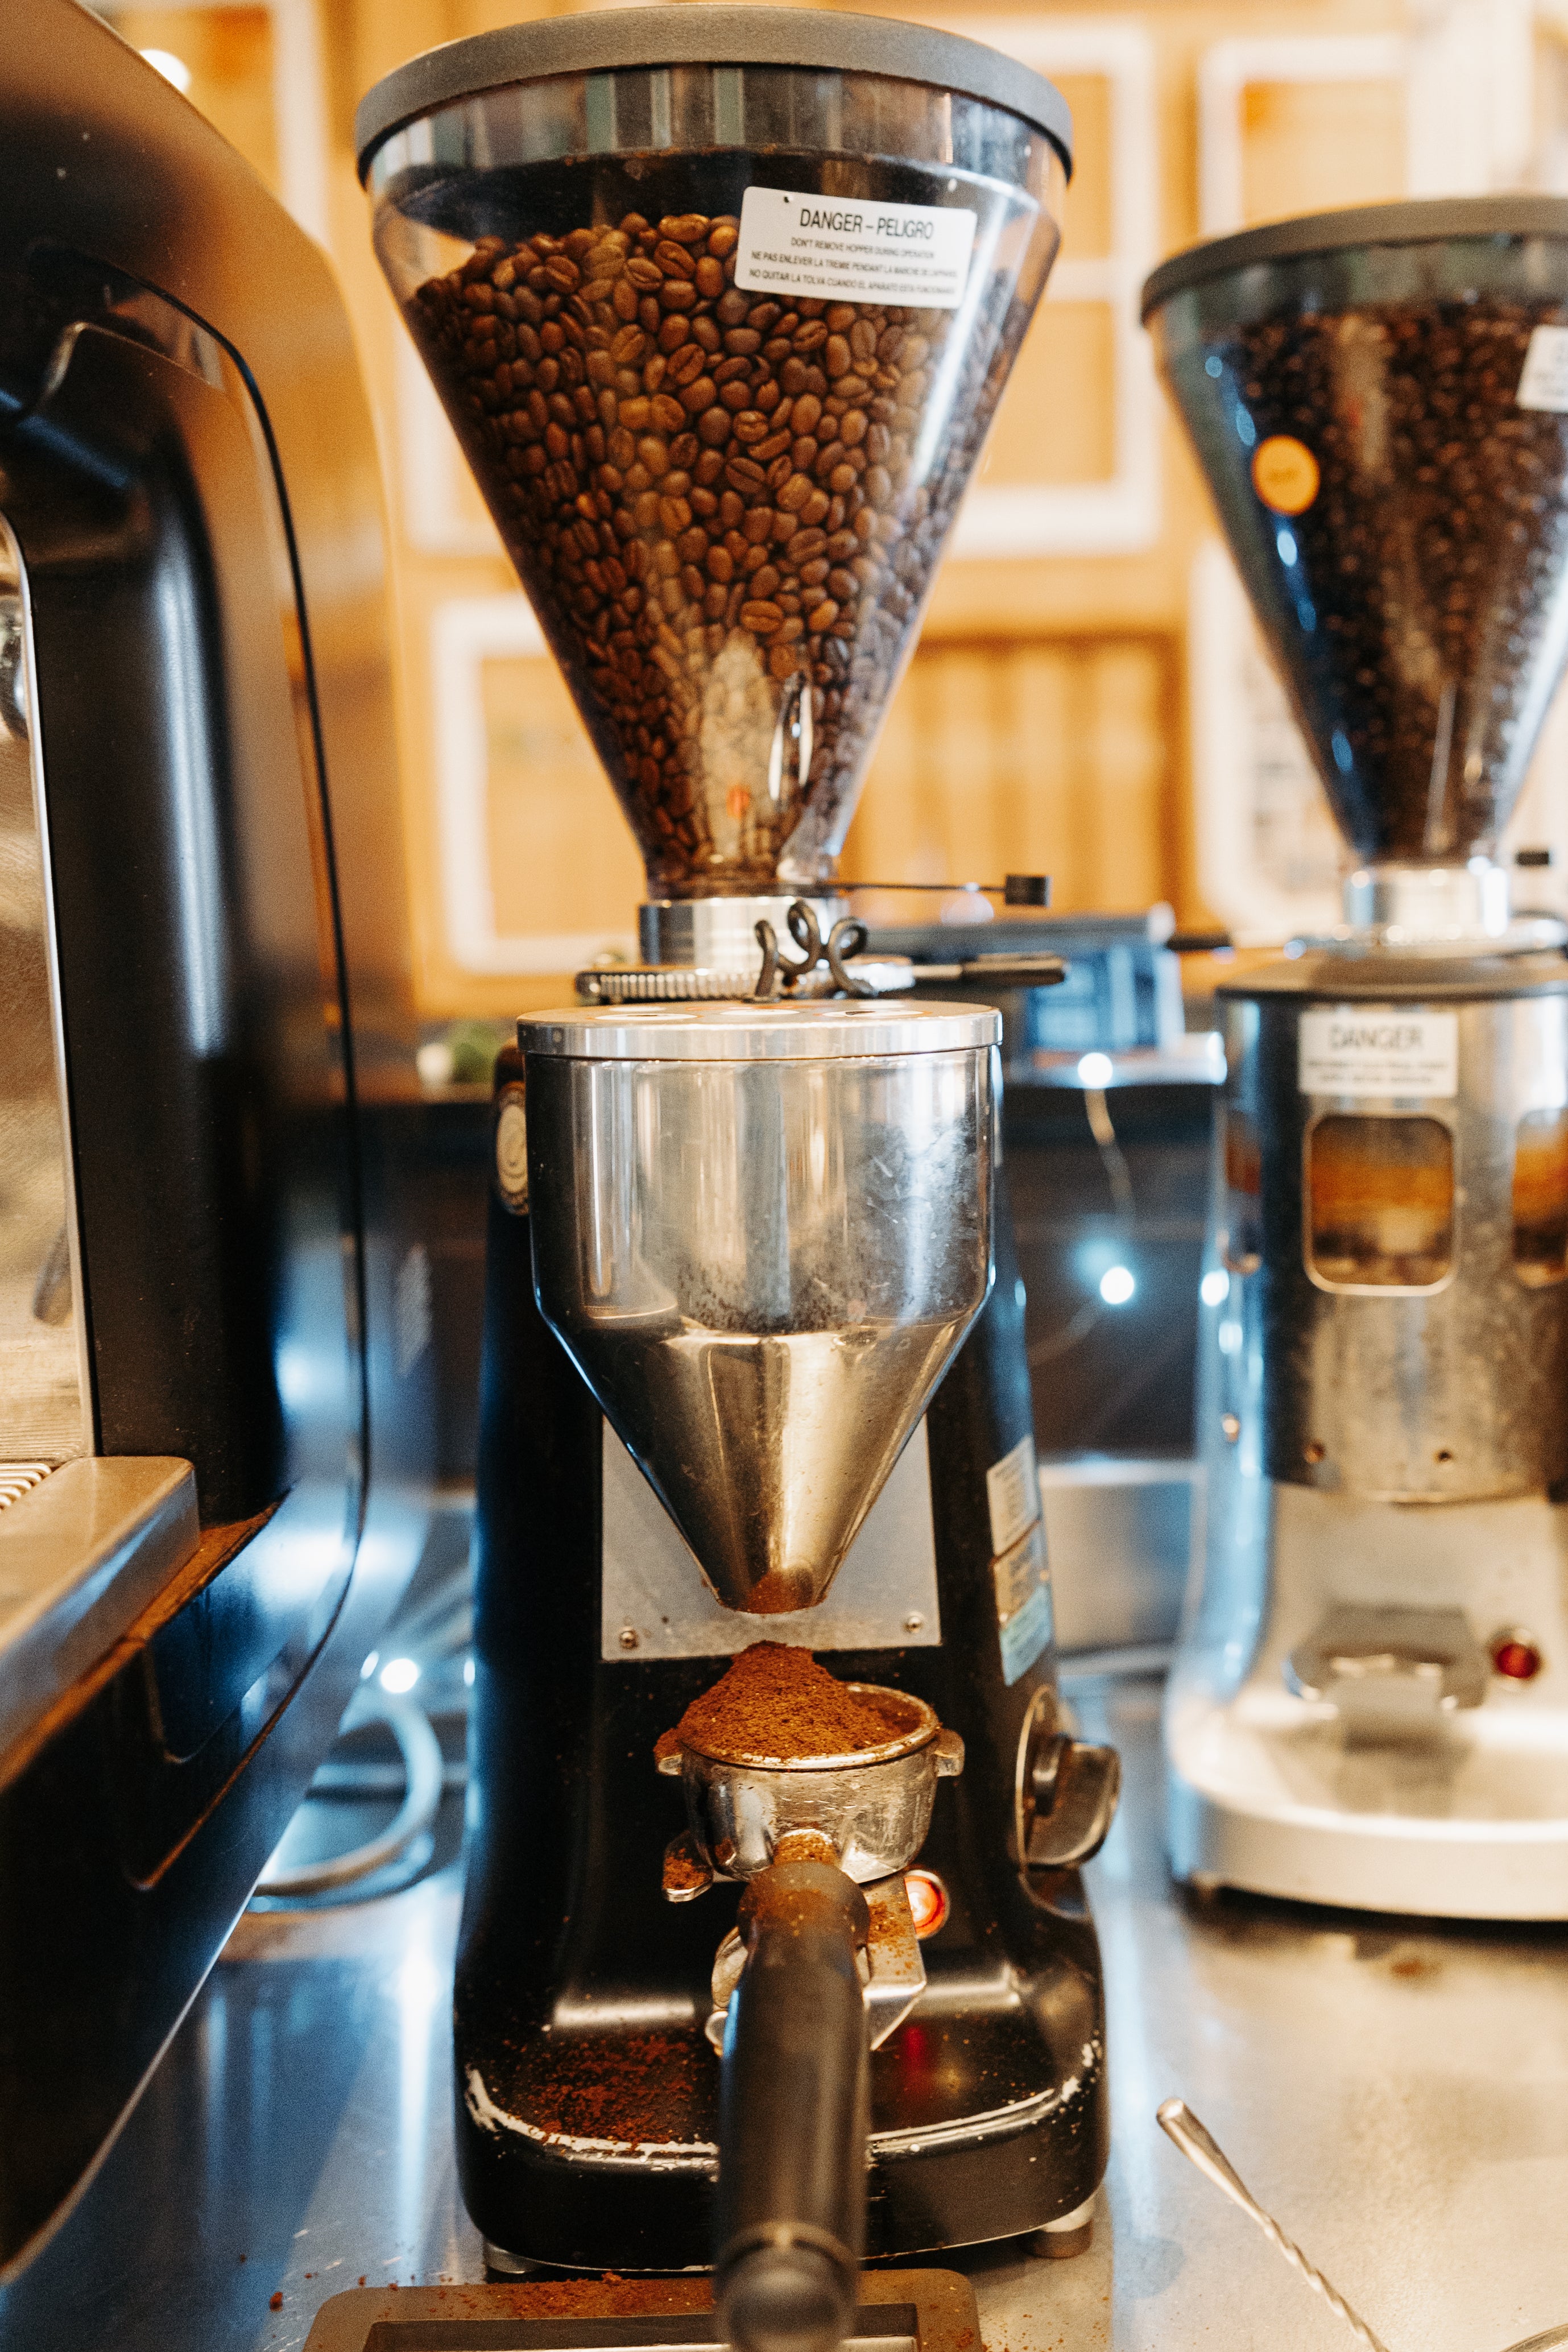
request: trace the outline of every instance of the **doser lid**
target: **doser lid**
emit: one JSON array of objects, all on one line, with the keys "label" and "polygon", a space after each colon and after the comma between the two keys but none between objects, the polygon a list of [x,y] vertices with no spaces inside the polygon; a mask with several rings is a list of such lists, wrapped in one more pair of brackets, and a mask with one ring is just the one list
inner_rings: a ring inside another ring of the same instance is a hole
[{"label": "doser lid", "polygon": [[397,68],[367,93],[355,113],[355,142],[361,181],[379,143],[402,124],[492,89],[552,76],[690,65],[779,67],[865,74],[926,84],[1006,109],[1033,123],[1055,146],[1069,174],[1072,166],[1071,118],[1065,100],[1046,79],[995,49],[956,34],[879,17],[828,11],[685,1],[680,7],[644,6],[599,11],[517,24],[444,44]]},{"label": "doser lid", "polygon": [[1568,200],[1552,195],[1521,194],[1397,202],[1339,209],[1282,220],[1196,244],[1162,262],[1144,283],[1140,312],[1145,320],[1177,292],[1242,269],[1283,260],[1376,245],[1411,245],[1477,237],[1568,237]]},{"label": "doser lid", "polygon": [[737,1062],[789,1059],[871,1058],[913,1054],[981,1050],[1000,1044],[1002,1017],[996,1010],[931,1002],[893,1009],[883,1000],[795,1004],[730,1003],[699,1007],[685,1004],[594,1009],[574,1007],[527,1016],[517,1023],[517,1046],[526,1054],[598,1060]]}]

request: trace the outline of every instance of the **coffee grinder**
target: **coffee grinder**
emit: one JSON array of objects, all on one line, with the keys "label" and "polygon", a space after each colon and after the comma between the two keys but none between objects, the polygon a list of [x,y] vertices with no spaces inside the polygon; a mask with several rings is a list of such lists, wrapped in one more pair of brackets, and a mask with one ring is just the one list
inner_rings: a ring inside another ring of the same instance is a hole
[{"label": "coffee grinder", "polygon": [[1144,299],[1161,362],[1350,851],[1343,928],[1224,986],[1228,1068],[1206,1276],[1201,1390],[1208,1522],[1167,1703],[1172,1857],[1181,1876],[1364,1908],[1485,1918],[1568,1916],[1568,971],[1556,922],[1511,919],[1507,870],[1491,861],[1568,650],[1568,204],[1513,196],[1390,205],[1287,222],[1192,249],[1155,272]]},{"label": "coffee grinder", "polygon": [[[1030,2232],[1077,2252],[1105,2159],[1103,2017],[1098,1950],[1076,1871],[1109,1825],[1116,1759],[1070,1739],[1059,1722],[1019,1282],[997,1192],[998,1016],[986,1007],[901,1000],[911,968],[868,954],[833,877],[867,756],[984,433],[1055,253],[1071,125],[1059,94],[1030,72],[963,38],[851,15],[698,5],[559,17],[454,44],[398,71],[363,103],[358,134],[381,257],[644,854],[643,964],[580,975],[578,1005],[525,1021],[497,1072],[478,1472],[473,1823],[455,2001],[463,2192],[497,2270],[718,2267],[722,2324],[749,2346],[836,2342],[862,2247],[883,2255]],[[883,1715],[871,1748],[802,1753],[681,1738],[661,1742],[735,1655],[763,1641],[816,1654]]]}]

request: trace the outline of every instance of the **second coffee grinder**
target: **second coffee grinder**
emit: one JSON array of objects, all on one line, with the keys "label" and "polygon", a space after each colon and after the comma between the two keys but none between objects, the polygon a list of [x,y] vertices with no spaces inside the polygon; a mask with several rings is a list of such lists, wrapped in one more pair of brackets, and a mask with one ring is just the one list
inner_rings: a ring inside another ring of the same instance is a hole
[{"label": "second coffee grinder", "polygon": [[[838,2340],[862,2242],[882,2255],[1038,2231],[1077,2252],[1107,2153],[1098,1947],[1076,1873],[1109,1825],[1116,1761],[1061,1728],[1019,1280],[1004,1213],[994,1221],[997,1015],[874,994],[913,976],[869,957],[832,878],[867,757],[997,401],[1054,257],[1071,130],[1058,92],[1014,62],[954,36],[832,13],[694,5],[549,19],[452,45],[400,69],[364,101],[358,133],[382,259],[646,858],[642,967],[582,975],[580,1005],[527,1022],[498,1071],[482,1399],[471,1844],[455,2008],[462,2186],[494,2267],[717,2268],[722,2324],[749,2346]],[[849,1750],[665,1738],[685,1815],[653,1752],[731,1658],[762,1641],[823,1654],[885,1727]]]},{"label": "second coffee grinder", "polygon": [[1201,1409],[1207,1465],[1207,1547],[1167,1703],[1173,1861],[1181,1875],[1353,1906],[1483,1918],[1568,1917],[1568,973],[1560,923],[1511,919],[1506,869],[1491,860],[1568,652],[1568,203],[1511,196],[1391,205],[1283,222],[1176,256],[1145,289],[1159,357],[1351,852],[1343,928],[1226,985],[1228,1076],[1206,1308]]}]

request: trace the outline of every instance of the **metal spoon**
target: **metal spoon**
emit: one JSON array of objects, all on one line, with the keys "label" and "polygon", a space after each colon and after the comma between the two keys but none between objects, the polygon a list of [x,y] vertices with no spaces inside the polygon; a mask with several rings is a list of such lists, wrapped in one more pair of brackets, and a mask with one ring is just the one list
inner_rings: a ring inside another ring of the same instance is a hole
[{"label": "metal spoon", "polygon": [[[1290,2263],[1372,2352],[1387,2352],[1387,2348],[1326,2279],[1306,2258],[1249,2193],[1207,2130],[1179,2098],[1171,2098],[1157,2110],[1157,2121],[1182,2153],[1253,2221]],[[1567,2323],[1515,2343],[1507,2352],[1549,2352],[1549,2347],[1568,2347]]]},{"label": "metal spoon", "polygon": [[1207,2129],[1178,2097],[1165,2101],[1156,2112],[1159,2124],[1181,2152],[1259,2226],[1276,2248],[1344,2322],[1369,2352],[1387,2352],[1387,2347],[1324,2276],[1316,2269],[1249,2191]]}]

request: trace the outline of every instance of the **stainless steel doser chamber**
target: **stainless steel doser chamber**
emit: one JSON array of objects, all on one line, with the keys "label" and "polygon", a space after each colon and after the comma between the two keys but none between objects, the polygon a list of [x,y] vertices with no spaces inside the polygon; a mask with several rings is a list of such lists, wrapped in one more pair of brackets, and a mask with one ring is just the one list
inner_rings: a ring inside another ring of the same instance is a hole
[{"label": "stainless steel doser chamber", "polygon": [[535,1279],[539,1305],[727,1606],[768,1615],[819,1601],[989,1288],[999,1019],[990,1009],[830,1003],[576,1011],[522,1023]]},{"label": "stainless steel doser chamber", "polygon": [[1568,975],[1560,957],[1515,957],[1448,967],[1430,959],[1304,957],[1289,979],[1234,992],[1226,1009],[1228,1069],[1215,1223],[1228,1293],[1219,1325],[1218,1409],[1227,1440],[1258,1454],[1265,1476],[1322,1492],[1401,1501],[1461,1501],[1542,1492],[1568,1472]]}]

